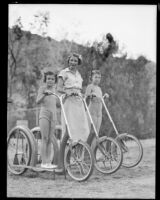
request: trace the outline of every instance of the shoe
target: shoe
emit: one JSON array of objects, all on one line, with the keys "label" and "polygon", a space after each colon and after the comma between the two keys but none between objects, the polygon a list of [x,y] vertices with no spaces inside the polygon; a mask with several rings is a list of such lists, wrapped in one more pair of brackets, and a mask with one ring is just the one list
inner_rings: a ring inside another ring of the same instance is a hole
[{"label": "shoe", "polygon": [[48,165],[46,164],[42,164],[41,162],[41,168],[48,168]]},{"label": "shoe", "polygon": [[48,167],[51,168],[57,168],[59,166],[49,163],[47,163]]},{"label": "shoe", "polygon": [[41,164],[41,168],[50,169],[57,168],[57,165],[52,165],[51,163],[47,163],[45,164]]}]

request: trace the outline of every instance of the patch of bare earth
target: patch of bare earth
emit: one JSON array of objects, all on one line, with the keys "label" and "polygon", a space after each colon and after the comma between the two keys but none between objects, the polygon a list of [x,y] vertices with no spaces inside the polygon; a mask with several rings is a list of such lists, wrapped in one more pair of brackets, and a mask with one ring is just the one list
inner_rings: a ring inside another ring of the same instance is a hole
[{"label": "patch of bare earth", "polygon": [[67,179],[64,179],[64,176],[60,176],[56,175],[55,180],[53,180],[53,175],[48,172],[39,173],[28,171],[24,175],[16,176],[9,173],[7,175],[7,196],[10,197],[50,197],[57,198],[55,197],[68,198],[155,198],[155,139],[141,140],[143,146],[144,152],[143,158],[139,165],[133,168],[129,169],[121,167],[116,173],[109,175],[104,175],[100,173],[95,170],[91,177],[85,182],[77,182],[73,180],[67,176]]}]

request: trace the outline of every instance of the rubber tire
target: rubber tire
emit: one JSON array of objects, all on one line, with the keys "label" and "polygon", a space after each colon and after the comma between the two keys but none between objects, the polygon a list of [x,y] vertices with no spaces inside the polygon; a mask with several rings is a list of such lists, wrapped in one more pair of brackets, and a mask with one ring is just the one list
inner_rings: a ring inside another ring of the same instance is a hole
[{"label": "rubber tire", "polygon": [[[90,154],[91,160],[91,167],[89,172],[88,175],[83,178],[80,178],[80,179],[76,177],[75,177],[67,170],[66,165],[65,168],[67,171],[70,177],[75,180],[81,182],[87,180],[92,174],[94,167],[94,160],[93,153],[90,146],[85,142],[81,141],[80,141],[77,143],[81,144],[86,147]],[[66,162],[68,156],[69,148],[69,147],[68,147],[65,153],[64,159],[64,163],[67,163]],[[75,143],[71,144],[74,145],[74,144]],[[65,164],[63,164],[65,165],[67,164]]]},{"label": "rubber tire", "polygon": [[118,140],[116,141],[119,142],[118,139],[125,136],[126,138],[126,136],[130,137],[134,140],[136,141],[139,146],[140,150],[140,154],[139,158],[136,163],[133,164],[129,166],[124,164],[124,160],[123,158],[122,166],[126,168],[130,168],[134,167],[138,165],[142,159],[143,155],[143,148],[141,142],[138,140],[139,139],[134,136],[130,134],[126,133],[123,133],[119,135],[114,139]]},{"label": "rubber tire", "polygon": [[[29,158],[28,161],[27,165],[29,166],[31,161],[32,149],[32,147],[29,135],[30,134],[26,128],[21,126],[17,126],[13,128],[12,128],[9,133],[7,139],[7,148],[8,150],[8,146],[9,140],[13,132],[19,129],[22,130],[26,137],[27,138],[30,150]],[[17,172],[12,170],[9,166],[8,164],[8,168],[10,172],[16,175],[20,175],[24,173],[27,169],[27,168],[22,169],[22,171],[18,173]],[[7,164],[8,162],[8,155],[7,157]]]},{"label": "rubber tire", "polygon": [[105,172],[101,170],[97,167],[95,155],[95,153],[97,146],[97,144],[93,139],[91,147],[93,152],[94,157],[95,167],[97,170],[98,171],[104,174],[110,174],[114,173],[121,167],[123,160],[123,154],[118,142],[114,139],[106,136],[101,137],[99,138],[100,142],[100,143],[104,141],[105,140],[109,140],[115,142],[113,143],[117,143],[115,144],[119,147],[120,155],[120,161],[118,165],[113,171],[109,172]]}]

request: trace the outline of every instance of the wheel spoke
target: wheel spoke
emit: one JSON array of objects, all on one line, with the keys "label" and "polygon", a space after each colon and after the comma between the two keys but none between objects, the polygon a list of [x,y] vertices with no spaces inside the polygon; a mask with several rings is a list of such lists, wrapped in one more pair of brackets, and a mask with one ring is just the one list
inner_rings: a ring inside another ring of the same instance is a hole
[{"label": "wheel spoke", "polygon": [[71,162],[68,164],[66,164],[66,168],[68,172],[69,175],[74,179],[78,181],[82,181],[88,179],[91,174],[93,170],[93,160],[92,153],[89,146],[83,142],[79,142],[73,147],[70,145],[65,155],[66,163]]},{"label": "wheel spoke", "polygon": [[143,151],[142,146],[138,139],[135,136],[127,134],[127,135],[120,134],[117,139],[118,139],[120,145],[123,153],[123,161],[122,165],[125,167],[130,168],[136,166],[141,160],[143,155]]},{"label": "wheel spoke", "polygon": [[[19,128],[10,132],[10,133],[7,140],[7,154],[8,168],[11,173],[16,174],[21,174],[25,172],[27,170],[24,168],[19,168],[18,165],[28,165],[30,161],[31,157],[31,147],[30,142],[27,136],[28,132],[22,129],[22,130]],[[13,166],[14,164],[18,166],[17,167]],[[26,153],[26,148],[28,148],[27,150],[27,152]],[[26,146],[28,145],[28,147]]]},{"label": "wheel spoke", "polygon": [[[103,173],[108,174],[114,173],[114,172],[118,170],[122,162],[122,152],[118,144],[114,139],[106,137],[107,138],[102,137],[100,141],[99,145],[96,146],[94,151],[96,163],[95,164],[97,170]],[[115,151],[120,151],[119,154],[117,152],[117,161],[113,152],[115,146]],[[104,154],[103,155],[99,148],[100,145],[103,149],[103,153],[106,153]]]},{"label": "wheel spoke", "polygon": [[85,175],[83,165],[80,163],[78,163],[78,167],[80,170],[81,175]]}]

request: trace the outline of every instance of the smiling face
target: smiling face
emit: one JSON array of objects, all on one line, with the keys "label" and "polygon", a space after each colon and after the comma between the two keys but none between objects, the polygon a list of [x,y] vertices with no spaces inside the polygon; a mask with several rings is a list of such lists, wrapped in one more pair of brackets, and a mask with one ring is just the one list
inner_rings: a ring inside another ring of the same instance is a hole
[{"label": "smiling face", "polygon": [[69,66],[75,68],[78,64],[78,58],[74,56],[71,56],[69,60]]},{"label": "smiling face", "polygon": [[46,78],[46,83],[48,87],[52,87],[55,83],[55,76],[53,75],[47,75]]},{"label": "smiling face", "polygon": [[101,75],[99,74],[93,74],[92,77],[92,83],[95,85],[99,85],[99,84],[101,80]]}]

